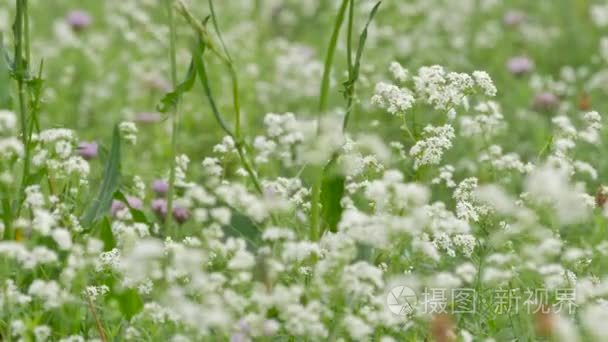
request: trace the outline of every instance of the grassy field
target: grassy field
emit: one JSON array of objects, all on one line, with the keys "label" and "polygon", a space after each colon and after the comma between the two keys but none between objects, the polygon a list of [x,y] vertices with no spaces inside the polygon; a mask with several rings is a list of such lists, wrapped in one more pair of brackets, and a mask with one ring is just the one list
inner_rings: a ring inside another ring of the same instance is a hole
[{"label": "grassy field", "polygon": [[608,5],[598,0],[408,0],[199,0],[78,1],[8,0],[0,2],[0,339],[4,341],[521,341],[608,341],[608,158],[603,158],[608,141],[603,118],[608,109]]}]

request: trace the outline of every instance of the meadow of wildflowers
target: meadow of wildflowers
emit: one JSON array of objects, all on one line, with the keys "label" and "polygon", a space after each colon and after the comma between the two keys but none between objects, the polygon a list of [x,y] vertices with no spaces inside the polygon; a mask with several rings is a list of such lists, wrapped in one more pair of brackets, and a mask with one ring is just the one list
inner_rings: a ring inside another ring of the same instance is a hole
[{"label": "meadow of wildflowers", "polygon": [[306,0],[123,0],[119,1],[35,0],[2,0],[0,7],[0,341],[440,341],[608,341],[608,134],[603,116],[608,112],[608,5],[602,0]]}]

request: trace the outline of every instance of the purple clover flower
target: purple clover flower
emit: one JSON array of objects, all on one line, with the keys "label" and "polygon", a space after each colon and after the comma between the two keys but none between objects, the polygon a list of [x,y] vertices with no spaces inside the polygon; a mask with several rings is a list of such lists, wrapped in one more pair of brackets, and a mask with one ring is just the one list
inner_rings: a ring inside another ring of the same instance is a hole
[{"label": "purple clover flower", "polygon": [[184,208],[180,207],[176,207],[174,208],[173,209],[173,216],[174,220],[180,224],[181,224],[185,223],[189,218],[190,216],[188,210]]},{"label": "purple clover flower", "polygon": [[[132,196],[127,196],[127,201],[129,206],[132,208],[140,210],[143,208],[143,204],[142,200],[136,197]],[[116,216],[118,212],[119,212],[127,207],[122,201],[114,200],[112,203],[111,208],[111,212],[114,217]]]},{"label": "purple clover flower", "polygon": [[92,19],[90,15],[86,11],[82,10],[71,10],[66,16],[66,22],[70,25],[73,30],[78,32],[82,31],[87,28],[92,24]]},{"label": "purple clover flower", "polygon": [[81,157],[87,160],[95,159],[98,155],[98,144],[95,142],[81,142],[78,147],[78,152]]},{"label": "purple clover flower", "polygon": [[559,103],[559,98],[554,94],[550,92],[545,91],[540,93],[535,96],[533,103],[533,109],[540,111],[547,111],[555,109]]},{"label": "purple clover flower", "polygon": [[512,74],[517,75],[521,75],[529,72],[534,68],[534,64],[532,60],[525,56],[516,56],[508,60],[507,64],[507,68]]},{"label": "purple clover flower", "polygon": [[151,204],[152,209],[159,217],[163,218],[166,216],[167,212],[167,201],[163,198],[157,198],[159,199],[154,199]]},{"label": "purple clover flower", "polygon": [[161,114],[156,112],[141,112],[136,115],[135,120],[136,122],[146,124],[151,124],[160,122],[162,118]]},{"label": "purple clover flower", "polygon": [[158,179],[153,181],[152,186],[153,191],[159,196],[162,197],[168,192],[169,186],[167,182],[161,179]]}]

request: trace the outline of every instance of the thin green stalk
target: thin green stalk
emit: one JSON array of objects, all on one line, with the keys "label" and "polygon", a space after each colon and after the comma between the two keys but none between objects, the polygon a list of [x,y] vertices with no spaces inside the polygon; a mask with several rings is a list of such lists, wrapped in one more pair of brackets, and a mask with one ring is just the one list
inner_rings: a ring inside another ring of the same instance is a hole
[{"label": "thin green stalk", "polygon": [[352,50],[352,36],[353,32],[354,14],[354,0],[349,0],[349,13],[347,31],[347,64],[348,68],[349,80],[352,79],[353,73]]},{"label": "thin green stalk", "polygon": [[312,188],[311,199],[311,215],[310,224],[309,239],[314,242],[318,237],[319,227],[320,207],[320,203],[322,179],[322,173],[320,170],[319,173]]},{"label": "thin green stalk", "polygon": [[347,56],[348,76],[348,80],[345,84],[345,95],[347,99],[347,105],[344,119],[343,120],[343,132],[346,132],[347,127],[349,118],[352,110],[354,90],[354,68],[352,58],[352,38],[354,18],[354,0],[349,0],[349,14],[347,28]]},{"label": "thin green stalk", "polygon": [[214,115],[220,126],[226,134],[233,138],[235,142],[235,148],[236,148],[242,164],[249,176],[257,192],[263,195],[263,190],[260,182],[257,177],[257,176],[250,163],[245,155],[243,140],[238,139],[233,131],[227,125],[216,104],[212,93],[207,75],[207,72],[203,57],[205,49],[204,43],[202,41],[200,51],[194,51],[194,61],[200,81],[202,85]]},{"label": "thin green stalk", "polygon": [[402,115],[403,119],[403,125],[400,127],[404,130],[405,130],[408,135],[412,140],[415,144],[417,140],[414,134],[412,133],[408,127],[405,115]]},{"label": "thin green stalk", "polygon": [[233,103],[235,114],[235,137],[238,142],[241,138],[241,120],[240,103],[239,90],[238,79],[236,71],[231,57],[222,36],[214,9],[213,0],[209,0],[208,2],[211,15],[211,19],[212,23],[220,42],[222,48],[225,55],[225,61],[229,70],[230,75],[232,83]]},{"label": "thin green stalk", "polygon": [[352,110],[354,89],[354,82],[353,80],[355,76],[354,73],[355,72],[352,57],[352,39],[354,19],[354,0],[349,0],[349,13],[347,27],[347,40],[346,44],[347,48],[347,58],[348,76],[348,80],[345,84],[345,95],[347,99],[347,104],[345,116],[343,122],[343,132],[345,132],[348,124],[348,120]]},{"label": "thin green stalk", "polygon": [[30,30],[24,28],[27,16],[27,0],[16,0],[16,15],[13,28],[15,43],[14,59],[15,63],[15,78],[17,82],[18,90],[18,99],[20,116],[21,132],[21,137],[24,150],[24,156],[21,186],[17,208],[17,214],[19,214],[21,209],[21,204],[24,194],[30,167],[30,153],[27,124],[28,116],[28,110],[26,102],[27,94],[26,74],[27,70],[26,60],[24,58],[24,47],[29,47],[28,35],[23,33]]},{"label": "thin green stalk", "polygon": [[28,0],[23,0],[23,7],[24,11],[23,11],[24,33],[24,46],[26,63],[30,64],[31,60],[30,47],[30,38],[29,19]]},{"label": "thin green stalk", "polygon": [[352,27],[354,19],[353,9],[354,1],[351,1],[349,16],[347,48],[347,58],[349,66],[349,79],[344,83],[345,89],[345,96],[347,100],[347,105],[342,128],[344,133],[346,131],[350,117],[354,108],[354,101],[355,89],[358,79],[362,56],[367,38],[369,25],[375,16],[382,1],[378,1],[370,13],[368,19],[360,36],[354,63],[352,63],[351,49],[352,31]]},{"label": "thin green stalk", "polygon": [[317,134],[320,134],[321,124],[321,115],[326,111],[327,107],[330,81],[330,76],[336,47],[339,34],[344,18],[347,6],[350,0],[343,0],[337,15],[327,51],[320,91],[320,96],[317,121]]},{"label": "thin green stalk", "polygon": [[[179,124],[178,110],[179,104],[179,96],[173,109],[172,118],[171,149],[171,155],[169,181],[169,187],[167,197],[167,213],[165,221],[168,227],[172,226],[173,199],[175,190],[176,166],[177,144],[177,140]],[[178,87],[177,74],[176,51],[176,31],[172,5],[172,0],[165,0],[166,7],[168,18],[168,24],[170,32],[170,54],[171,77],[174,89]]]},{"label": "thin green stalk", "polygon": [[[330,40],[325,60],[323,76],[321,84],[317,121],[317,134],[321,133],[321,114],[326,111],[328,99],[331,70],[340,30],[343,23],[347,6],[350,0],[343,0],[336,17],[332,34]],[[319,208],[321,195],[322,173],[321,169],[317,174],[312,187],[311,197],[310,228],[310,233],[309,235],[311,240],[317,240],[319,229],[319,220],[320,212]]]}]

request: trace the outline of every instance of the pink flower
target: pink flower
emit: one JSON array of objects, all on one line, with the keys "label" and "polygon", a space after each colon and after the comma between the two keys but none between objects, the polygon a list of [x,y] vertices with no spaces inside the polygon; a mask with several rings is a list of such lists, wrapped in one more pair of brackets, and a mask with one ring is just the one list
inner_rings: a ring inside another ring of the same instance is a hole
[{"label": "pink flower", "polygon": [[136,115],[135,120],[136,122],[141,123],[149,124],[156,123],[160,122],[162,118],[161,114],[156,112],[141,112]]},{"label": "pink flower", "polygon": [[182,224],[185,222],[189,219],[189,213],[187,209],[180,207],[175,207],[173,210],[173,217],[178,224]]},{"label": "pink flower", "polygon": [[504,25],[510,27],[514,27],[519,25],[526,21],[526,14],[518,10],[510,10],[504,14],[503,21]]},{"label": "pink flower", "polygon": [[542,92],[535,96],[533,104],[533,108],[540,111],[545,111],[555,109],[559,103],[559,98],[554,94],[550,92]]},{"label": "pink flower", "polygon": [[167,204],[166,200],[162,198],[159,198],[152,201],[151,206],[152,210],[160,217],[163,218],[166,216],[167,212]]},{"label": "pink flower", "polygon": [[[143,208],[143,204],[142,200],[136,197],[132,196],[127,196],[127,201],[129,206],[134,209],[140,210]],[[112,203],[111,208],[111,212],[113,216],[116,216],[118,212],[119,212],[127,207],[122,201],[114,200]]]},{"label": "pink flower", "polygon": [[530,72],[534,67],[534,62],[527,57],[523,56],[516,56],[508,60],[507,65],[508,70],[513,74],[518,75],[524,74]]},{"label": "pink flower", "polygon": [[153,181],[152,186],[153,191],[159,196],[163,196],[168,192],[169,186],[167,182],[163,180],[159,179]]},{"label": "pink flower", "polygon": [[74,31],[82,31],[88,27],[92,24],[92,20],[90,16],[86,11],[80,10],[73,10],[68,13],[65,20],[71,26]]},{"label": "pink flower", "polygon": [[95,142],[81,142],[78,147],[78,152],[81,157],[87,160],[95,159],[98,155],[98,144]]}]

